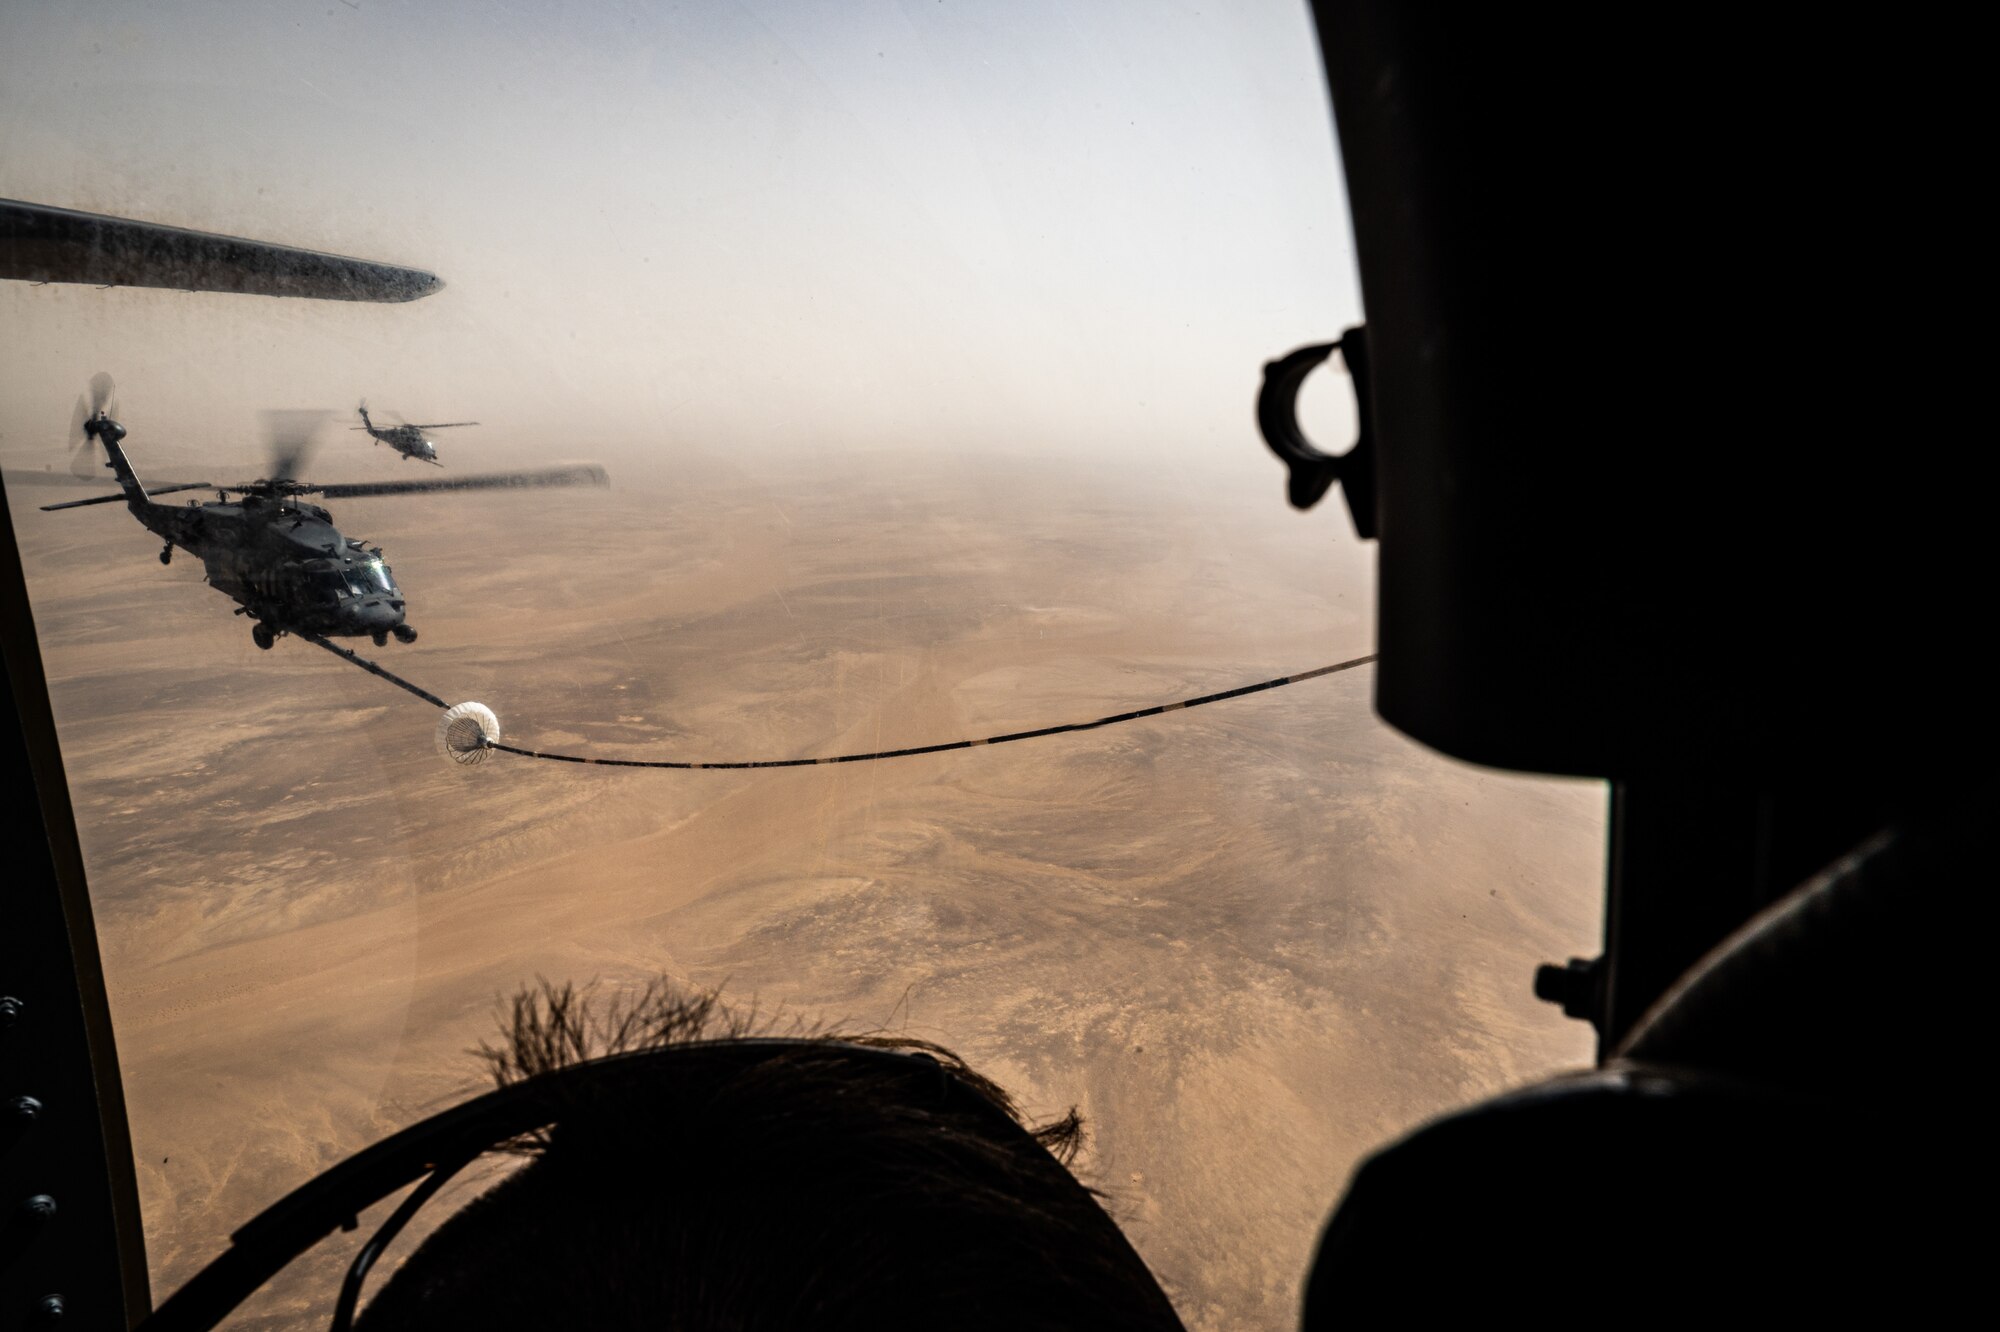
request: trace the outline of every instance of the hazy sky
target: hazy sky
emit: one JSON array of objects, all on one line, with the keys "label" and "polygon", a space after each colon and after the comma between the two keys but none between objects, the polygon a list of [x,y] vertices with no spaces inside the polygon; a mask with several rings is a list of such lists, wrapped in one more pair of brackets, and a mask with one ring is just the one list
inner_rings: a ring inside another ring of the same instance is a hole
[{"label": "hazy sky", "polygon": [[[381,307],[0,283],[0,444],[11,457],[55,444],[82,381],[101,368],[118,378],[126,424],[181,453],[238,459],[259,407],[376,405],[420,419],[482,419],[481,448],[617,457],[893,445],[1045,451],[1160,449],[1177,461],[1261,467],[1249,412],[1261,361],[1359,318],[1345,206],[1310,18],[1303,3],[991,3],[401,4],[112,3],[18,4],[0,8],[0,194],[412,263],[439,272],[449,287],[422,303]],[[1343,391],[1319,386],[1314,409],[1337,419]]]}]

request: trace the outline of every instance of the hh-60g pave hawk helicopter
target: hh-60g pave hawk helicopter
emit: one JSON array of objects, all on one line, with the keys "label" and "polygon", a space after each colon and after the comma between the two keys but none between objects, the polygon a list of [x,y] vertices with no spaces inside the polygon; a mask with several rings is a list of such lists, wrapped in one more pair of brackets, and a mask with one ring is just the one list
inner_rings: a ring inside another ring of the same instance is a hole
[{"label": "hh-60g pave hawk helicopter", "polygon": [[[380,647],[392,634],[403,643],[415,642],[417,631],[405,622],[405,600],[378,548],[344,536],[333,525],[329,511],[301,499],[310,494],[332,498],[471,489],[607,484],[606,471],[593,464],[435,480],[317,485],[297,480],[313,428],[324,418],[322,412],[269,413],[274,467],[270,477],[243,485],[217,486],[207,482],[178,483],[147,493],[119,444],[128,432],[111,414],[112,385],[108,374],[93,377],[89,406],[79,399],[72,442],[101,445],[123,493],[43,506],[49,511],[123,501],[140,523],[166,541],[158,558],[167,565],[176,546],[202,559],[208,583],[240,603],[237,613],[253,617],[253,641],[267,650],[286,632],[319,637],[369,637]],[[153,494],[214,488],[217,500],[176,505],[155,502]]]},{"label": "hh-60g pave hawk helicopter", "polygon": [[435,444],[422,433],[428,430],[473,426],[480,423],[474,421],[419,424],[404,424],[382,427],[375,426],[369,416],[367,406],[364,401],[357,409],[364,425],[350,429],[368,432],[377,443],[387,443],[406,459],[413,459],[443,466],[437,457]]}]

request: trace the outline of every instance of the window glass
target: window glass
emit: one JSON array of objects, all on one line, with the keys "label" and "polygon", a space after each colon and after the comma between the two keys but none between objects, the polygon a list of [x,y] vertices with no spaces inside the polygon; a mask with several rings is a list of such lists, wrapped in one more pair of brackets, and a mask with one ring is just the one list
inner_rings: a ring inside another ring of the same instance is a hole
[{"label": "window glass", "polygon": [[[628,758],[762,760],[890,749],[1086,721],[1370,654],[1374,561],[1337,502],[1294,514],[1250,412],[1261,362],[1361,319],[1333,134],[1305,6],[1005,3],[245,7],[216,3],[10,6],[0,13],[0,194],[428,268],[447,286],[405,305],[0,283],[0,449],[75,800],[125,1076],[156,1299],[188,1279],[244,1220],[330,1163],[480,1087],[467,1049],[492,1032],[495,1000],[538,976],[632,986],[660,973],[808,1019],[917,1034],[952,1046],[1043,1115],[1078,1105],[1093,1137],[1081,1165],[1195,1327],[1291,1327],[1314,1235],[1358,1155],[1427,1116],[1589,1055],[1588,1030],[1530,998],[1533,965],[1590,950],[1599,929],[1602,787],[1487,773],[1431,755],[1373,717],[1366,666],[1211,706],[1075,734],[883,762],[752,772],[631,771],[495,757],[461,769],[434,751],[435,710],[292,634],[262,647],[228,595],[118,505],[39,512],[108,478],[64,433],[93,373],[110,372],[127,452],[149,485],[275,476],[263,410],[326,409],[299,474],[317,484],[450,477],[595,461],[611,484],[326,498],[334,526],[395,559],[417,642],[343,642],[445,699],[490,705],[510,738],[537,749]],[[247,1307],[244,1325],[316,1326],[346,1251],[305,1261]],[[439,473],[354,430],[363,398],[376,424],[437,422]],[[1353,420],[1337,368],[1307,388],[1307,430],[1338,449]]]}]

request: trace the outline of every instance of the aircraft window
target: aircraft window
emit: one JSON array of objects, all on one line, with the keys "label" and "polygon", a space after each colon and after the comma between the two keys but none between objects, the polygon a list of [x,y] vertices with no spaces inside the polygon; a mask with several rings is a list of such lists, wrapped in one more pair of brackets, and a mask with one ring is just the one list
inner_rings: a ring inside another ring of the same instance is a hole
[{"label": "aircraft window", "polygon": [[309,578],[309,586],[322,600],[336,599],[350,591],[346,577],[338,570],[315,571]]},{"label": "aircraft window", "polygon": [[[0,282],[0,456],[78,816],[128,1099],[156,1299],[179,1287],[249,1217],[326,1166],[481,1086],[465,1050],[491,1034],[495,999],[540,975],[629,989],[662,974],[777,1011],[943,1041],[1044,1115],[1076,1104],[1092,1134],[1081,1164],[1193,1326],[1292,1327],[1314,1236],[1356,1158],[1406,1125],[1590,1055],[1589,1031],[1531,997],[1534,965],[1590,952],[1599,933],[1603,787],[1496,775],[1437,758],[1374,718],[1368,668],[1123,725],[918,757],[768,771],[634,771],[493,754],[461,768],[432,748],[438,710],[303,639],[233,612],[261,583],[256,503],[223,523],[215,582],[117,503],[46,513],[39,504],[106,493],[107,471],[63,434],[92,371],[110,372],[125,451],[147,485],[247,486],[290,465],[307,485],[377,487],[599,463],[611,484],[313,495],[339,532],[396,558],[412,641],[337,640],[449,703],[485,702],[522,747],[630,759],[799,759],[995,735],[1158,705],[1373,653],[1373,560],[1335,501],[1296,515],[1251,417],[1262,360],[1360,321],[1336,152],[1308,8],[1291,0],[1172,9],[1146,3],[820,7],[747,0],[677,12],[645,7],[123,11],[114,26],[59,5],[0,10],[0,146],[8,195],[425,268],[446,285],[403,305]],[[245,1325],[318,1327],[356,1236],[337,1237],[244,1308]],[[1352,436],[1347,386],[1336,364],[1309,381],[1300,406],[1315,441]],[[441,423],[435,467],[359,431],[362,398],[375,422]],[[324,409],[296,455],[266,409]],[[354,590],[395,591],[386,565],[369,564]]]}]

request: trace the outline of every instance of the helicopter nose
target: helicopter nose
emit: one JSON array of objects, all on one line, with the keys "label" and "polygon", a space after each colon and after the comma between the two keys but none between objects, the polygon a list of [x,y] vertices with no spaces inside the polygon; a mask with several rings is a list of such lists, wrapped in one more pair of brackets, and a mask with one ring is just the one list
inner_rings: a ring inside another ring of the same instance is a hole
[{"label": "helicopter nose", "polygon": [[390,630],[400,624],[403,618],[400,605],[379,599],[370,599],[355,607],[353,613],[356,623],[362,631],[371,633]]}]

